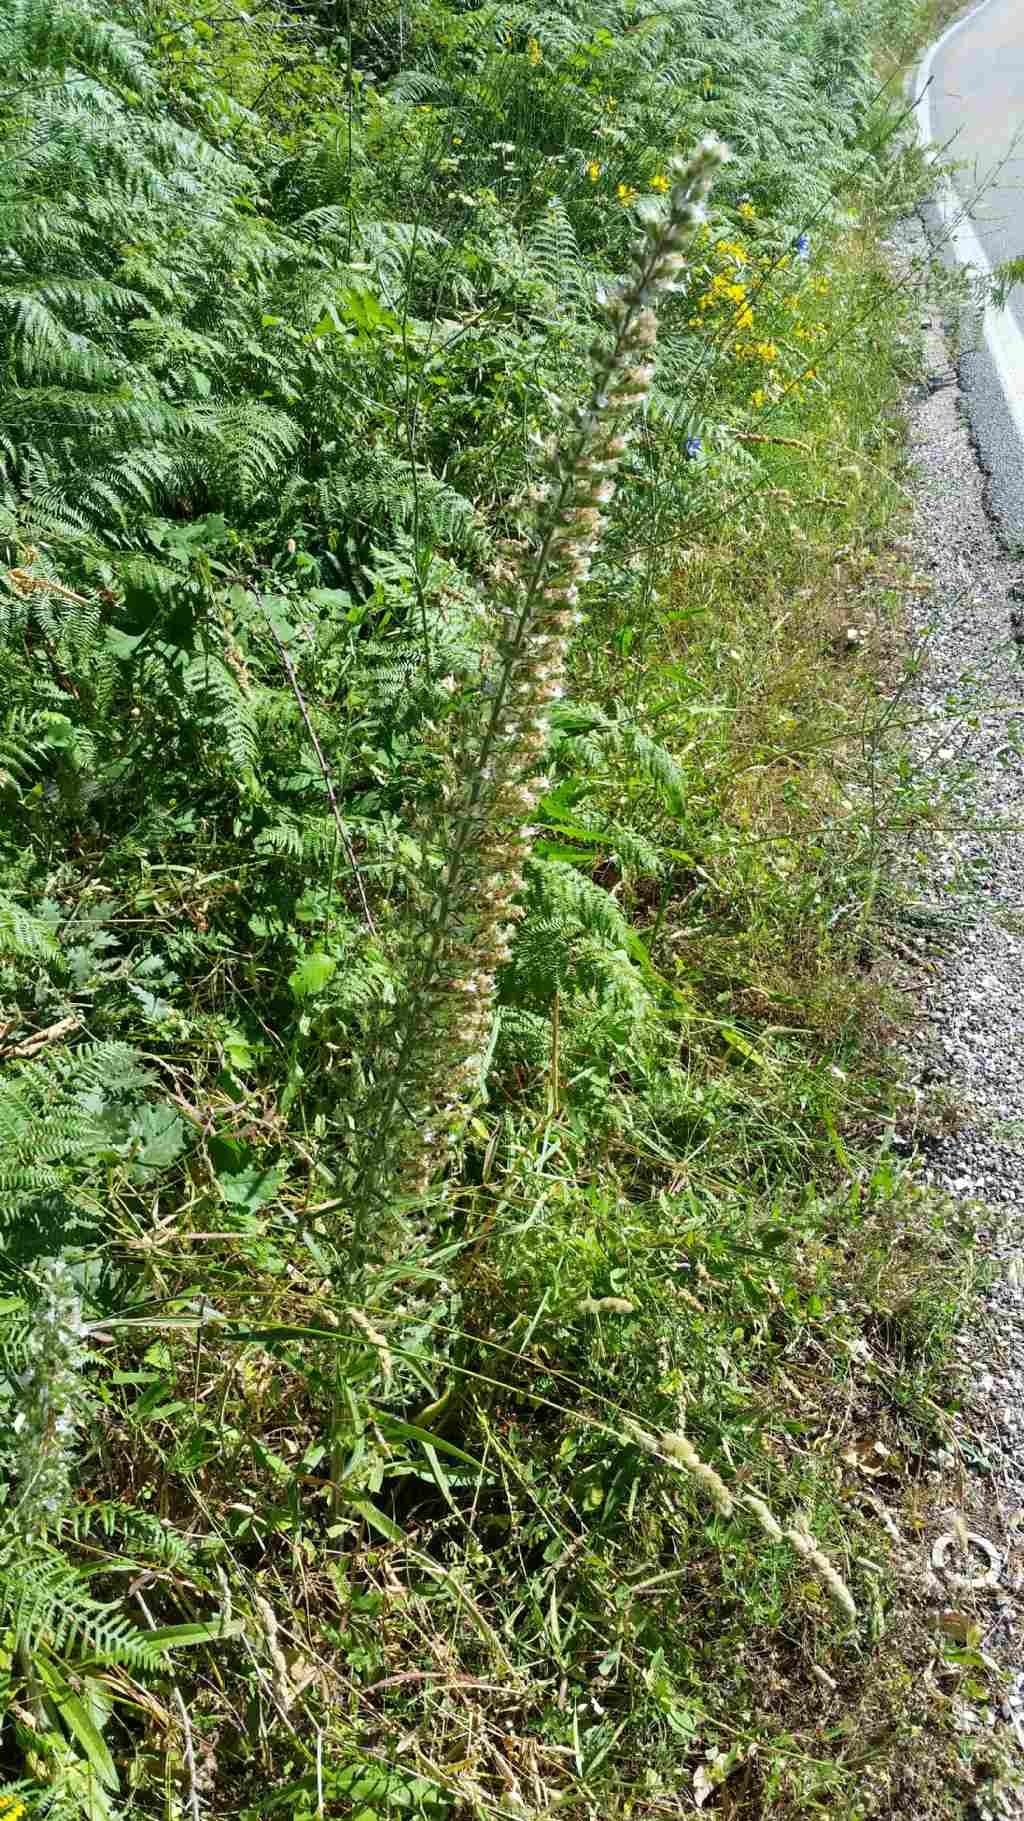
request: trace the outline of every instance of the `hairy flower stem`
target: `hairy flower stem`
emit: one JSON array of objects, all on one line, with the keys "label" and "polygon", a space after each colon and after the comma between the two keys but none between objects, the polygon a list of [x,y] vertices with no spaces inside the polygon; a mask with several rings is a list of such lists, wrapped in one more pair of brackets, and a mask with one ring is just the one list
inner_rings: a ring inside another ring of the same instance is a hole
[{"label": "hairy flower stem", "polygon": [[15,1494],[10,1523],[24,1539],[31,1540],[59,1524],[70,1498],[71,1452],[85,1397],[83,1374],[90,1357],[77,1291],[66,1263],[51,1258],[38,1267],[43,1296],[35,1311],[28,1344],[29,1363],[17,1381],[17,1409],[13,1426],[15,1442]]},{"label": "hairy flower stem", "polygon": [[547,783],[537,775],[547,738],[546,709],[559,696],[581,583],[587,580],[633,420],[650,394],[657,329],[654,305],[677,286],[687,241],[704,220],[703,201],[725,148],[706,140],[688,162],[676,161],[667,208],[653,201],[643,204],[644,237],[635,245],[633,270],[605,307],[611,337],[593,343],[590,397],[574,411],[571,431],[548,451],[549,484],[538,493],[533,555],[513,561],[499,579],[499,608],[504,631],[498,638],[489,707],[482,729],[461,756],[443,817],[443,867],[439,878],[426,872],[421,883],[430,900],[429,931],[413,980],[385,1038],[386,1071],[366,1110],[369,1131],[354,1197],[357,1258],[368,1215],[397,1184],[422,1193],[438,1163],[437,1130],[447,1133],[476,1091],[492,1016],[496,970],[506,958],[532,832],[528,821]]},{"label": "hairy flower stem", "polygon": [[[13,1505],[8,1512],[0,1545],[0,1566],[15,1550],[36,1544],[59,1525],[71,1500],[72,1446],[85,1401],[84,1372],[90,1356],[78,1293],[67,1264],[62,1259],[46,1259],[36,1268],[42,1296],[35,1309],[27,1347],[28,1363],[16,1380],[16,1413],[14,1419]],[[33,1649],[24,1635],[15,1635],[15,1654],[23,1682],[23,1701],[41,1728],[46,1722],[46,1689],[36,1670]]]}]

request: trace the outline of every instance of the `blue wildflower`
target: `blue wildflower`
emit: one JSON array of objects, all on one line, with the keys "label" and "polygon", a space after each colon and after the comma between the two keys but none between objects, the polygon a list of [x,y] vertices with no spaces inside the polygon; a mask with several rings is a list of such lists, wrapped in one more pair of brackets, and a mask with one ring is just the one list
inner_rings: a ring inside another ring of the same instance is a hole
[{"label": "blue wildflower", "polygon": [[810,250],[810,236],[806,233],[801,233],[796,242],[796,251],[799,257],[805,260],[808,258]]},{"label": "blue wildflower", "polygon": [[690,435],[687,439],[685,447],[685,452],[688,459],[693,460],[700,454],[702,447],[702,438],[698,435]]}]

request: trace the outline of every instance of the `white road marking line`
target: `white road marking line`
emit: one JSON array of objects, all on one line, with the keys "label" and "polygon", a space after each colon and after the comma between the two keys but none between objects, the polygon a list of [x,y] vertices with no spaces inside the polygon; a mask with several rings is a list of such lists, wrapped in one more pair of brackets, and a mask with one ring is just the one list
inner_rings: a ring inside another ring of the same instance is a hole
[{"label": "white road marking line", "polygon": [[[1024,443],[1024,335],[1008,305],[998,309],[988,303],[983,314],[983,336],[1018,436]],[[952,247],[961,264],[976,269],[983,278],[991,276],[992,266],[949,178],[941,179],[936,201]],[[929,49],[911,82],[920,89],[914,104],[919,137],[926,151],[932,139],[929,84],[935,59],[947,42],[989,7],[993,0],[983,1],[948,28]],[[928,158],[933,162],[937,154],[927,150]]]}]

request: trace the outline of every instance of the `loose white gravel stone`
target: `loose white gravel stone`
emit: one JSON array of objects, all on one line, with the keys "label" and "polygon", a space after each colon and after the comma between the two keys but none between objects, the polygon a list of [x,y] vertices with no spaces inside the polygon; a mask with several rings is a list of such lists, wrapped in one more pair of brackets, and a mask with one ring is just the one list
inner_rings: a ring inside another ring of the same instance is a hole
[{"label": "loose white gravel stone", "polygon": [[[984,1530],[1001,1551],[1003,1596],[985,1644],[1009,1668],[1012,1688],[1024,1688],[1024,1615],[1020,1600],[1024,1507],[1024,1098],[1024,761],[1014,748],[1024,737],[1024,642],[1013,637],[1024,599],[1024,559],[1007,553],[987,509],[986,487],[958,386],[923,387],[909,410],[909,446],[917,477],[910,557],[917,571],[932,578],[932,593],[914,597],[912,632],[927,637],[928,661],[915,687],[922,713],[916,748],[939,785],[945,769],[966,757],[976,766],[971,823],[935,845],[927,872],[913,876],[919,895],[960,914],[960,928],[942,930],[920,977],[917,1026],[903,1047],[909,1082],[963,1113],[962,1124],[926,1138],[907,1128],[903,1146],[924,1156],[924,1178],[956,1198],[981,1203],[981,1238],[995,1272],[975,1322],[957,1345],[965,1402],[960,1438],[973,1456],[975,1518],[984,1509]],[[926,369],[944,372],[950,359],[939,319],[928,319],[924,334]],[[925,248],[918,224],[908,225],[907,251],[920,257]],[[1024,1799],[1019,1794],[996,1812],[1023,1821]],[[944,887],[952,878],[969,883],[953,896]],[[971,726],[963,726],[964,699],[970,703]]]}]

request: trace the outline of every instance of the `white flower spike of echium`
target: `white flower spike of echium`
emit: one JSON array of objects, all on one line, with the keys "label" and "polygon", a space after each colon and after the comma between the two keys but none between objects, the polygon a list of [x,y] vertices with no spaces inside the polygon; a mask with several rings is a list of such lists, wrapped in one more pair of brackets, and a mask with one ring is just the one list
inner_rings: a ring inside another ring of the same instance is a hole
[{"label": "white flower spike of echium", "polygon": [[609,331],[592,344],[590,396],[573,413],[566,431],[545,449],[547,480],[534,491],[534,532],[530,553],[513,552],[498,574],[499,632],[482,726],[461,754],[447,795],[442,830],[443,866],[427,880],[429,925],[414,978],[389,1034],[387,1077],[368,1113],[371,1131],[355,1200],[365,1212],[382,1198],[397,1175],[407,1190],[422,1191],[442,1159],[454,1129],[477,1093],[493,1018],[496,970],[510,957],[510,941],[533,831],[529,820],[548,782],[539,772],[548,736],[547,710],[561,696],[569,641],[578,619],[579,588],[587,579],[635,419],[648,399],[654,372],[658,301],[678,288],[687,242],[706,219],[703,205],[715,172],[728,155],[724,147],[708,138],[688,160],[673,160],[671,189],[664,202],[649,198],[639,207],[644,231],[633,250],[632,271],[603,308]]},{"label": "white flower spike of echium", "polygon": [[25,1539],[37,1536],[57,1524],[69,1501],[72,1446],[84,1402],[83,1374],[90,1355],[79,1299],[69,1268],[61,1259],[44,1260],[35,1274],[43,1295],[35,1308],[27,1344],[27,1364],[17,1378],[17,1410],[14,1420],[14,1524]]}]

